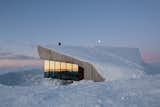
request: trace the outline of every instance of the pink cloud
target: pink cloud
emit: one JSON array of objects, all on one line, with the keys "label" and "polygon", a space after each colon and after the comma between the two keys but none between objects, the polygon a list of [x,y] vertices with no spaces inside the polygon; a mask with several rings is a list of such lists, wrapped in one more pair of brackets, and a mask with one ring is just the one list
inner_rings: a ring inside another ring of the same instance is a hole
[{"label": "pink cloud", "polygon": [[145,61],[160,61],[160,55],[148,53],[142,53],[142,59]]},{"label": "pink cloud", "polygon": [[35,59],[29,60],[20,60],[12,59],[14,60],[10,59],[4,59],[0,60],[0,67],[18,67],[25,66],[29,66],[33,65],[31,66],[35,65],[42,66],[43,65],[43,61],[41,60],[33,60]]}]

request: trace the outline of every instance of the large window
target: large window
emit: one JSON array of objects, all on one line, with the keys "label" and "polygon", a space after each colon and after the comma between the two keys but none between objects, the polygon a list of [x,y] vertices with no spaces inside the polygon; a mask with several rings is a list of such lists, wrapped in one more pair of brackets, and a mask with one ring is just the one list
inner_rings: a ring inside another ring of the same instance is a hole
[{"label": "large window", "polygon": [[44,71],[46,72],[50,70],[49,62],[50,61],[46,60],[44,62]]},{"label": "large window", "polygon": [[74,64],[62,62],[55,61],[45,60],[44,63],[44,71],[46,72],[50,72],[48,71],[53,72],[61,72],[65,71],[78,72],[78,65],[76,64]]},{"label": "large window", "polygon": [[84,69],[76,64],[61,62],[57,61],[45,60],[44,63],[44,77],[47,78],[61,79],[64,80],[73,80],[78,81],[83,79],[84,77]]}]

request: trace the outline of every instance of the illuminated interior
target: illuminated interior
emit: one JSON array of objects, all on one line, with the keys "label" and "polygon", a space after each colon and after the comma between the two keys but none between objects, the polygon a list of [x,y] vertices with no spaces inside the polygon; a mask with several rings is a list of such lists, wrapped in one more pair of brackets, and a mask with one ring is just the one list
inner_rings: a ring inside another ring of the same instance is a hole
[{"label": "illuminated interior", "polygon": [[76,64],[69,63],[56,61],[49,60],[45,60],[44,63],[44,77],[47,78],[61,79],[64,80],[73,80],[78,81],[83,79],[84,77],[84,69]]},{"label": "illuminated interior", "polygon": [[69,71],[74,72],[78,72],[78,65],[76,64],[74,64],[62,62],[55,61],[45,60],[44,63],[44,71],[47,72],[60,72]]}]

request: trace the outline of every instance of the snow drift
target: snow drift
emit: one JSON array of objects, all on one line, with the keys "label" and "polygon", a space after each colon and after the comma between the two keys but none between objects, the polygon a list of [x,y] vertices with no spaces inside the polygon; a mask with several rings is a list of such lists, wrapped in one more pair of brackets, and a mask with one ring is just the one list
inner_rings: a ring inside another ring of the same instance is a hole
[{"label": "snow drift", "polygon": [[111,47],[113,48],[102,46],[95,46],[91,47],[77,46],[57,46],[53,45],[55,46],[49,46],[48,48],[52,49],[59,52],[60,53],[76,58],[80,60],[88,62],[94,65],[97,70],[103,78],[107,81],[122,79],[136,78],[140,77],[144,74],[144,70],[142,66],[142,63],[140,54],[139,49],[135,48],[123,48]]},{"label": "snow drift", "polygon": [[47,86],[47,85],[24,87],[16,87],[6,86],[0,85],[0,106],[3,107],[57,107],[72,107],[70,106],[79,107],[159,107],[160,103],[159,101],[160,97],[160,84],[159,86],[160,79],[160,75],[158,76],[159,75],[152,77],[146,77],[137,79],[133,79],[125,81],[124,80],[108,82],[99,82],[95,83],[91,82],[83,81],[79,83],[75,83],[71,85],[65,86]]},{"label": "snow drift", "polygon": [[41,81],[42,83],[43,77],[43,71],[37,68],[28,68],[27,70],[27,68],[23,70],[23,69],[21,66],[20,68],[16,68],[17,71],[5,73],[6,74],[1,74],[0,77],[0,84],[6,85],[9,86],[25,86],[36,85],[40,85]]},{"label": "snow drift", "polygon": [[[54,45],[53,47],[49,47],[49,48],[54,49],[60,52],[71,56],[77,58],[81,60],[84,60],[93,64],[99,72],[105,79],[106,81],[119,80],[129,79],[134,78],[138,78],[144,75],[143,66],[142,68],[142,63],[139,50],[136,48],[113,48],[98,46],[94,47],[66,46],[56,46]],[[0,76],[0,83],[5,85],[18,86],[16,85],[23,86],[34,85],[38,84],[38,85],[42,83],[44,79],[43,78],[43,69],[42,67],[38,68],[32,67],[17,67],[17,69],[15,68],[10,68],[10,70],[6,71],[7,70],[1,68],[1,74],[2,72],[6,72],[5,74],[1,75]]]},{"label": "snow drift", "polygon": [[[79,107],[159,107],[160,105],[159,98],[160,100],[160,72],[153,73],[155,72],[153,70],[160,71],[159,66],[160,65],[156,65],[156,69],[154,64],[141,64],[140,54],[138,49],[122,48],[117,48],[95,47],[63,47],[52,47],[56,49],[61,52],[67,53],[69,55],[73,55],[78,58],[82,60],[86,60],[93,63],[109,81],[101,82],[97,82],[87,81],[83,80],[79,82],[75,82],[69,85],[59,85],[60,82],[57,80],[53,81],[48,79],[43,79],[43,71],[42,67],[31,67],[7,68],[0,68],[0,107],[62,107],[72,107],[70,106]],[[144,76],[144,71],[149,74]],[[143,65],[145,67],[143,72]],[[142,78],[136,78],[140,76]]]}]

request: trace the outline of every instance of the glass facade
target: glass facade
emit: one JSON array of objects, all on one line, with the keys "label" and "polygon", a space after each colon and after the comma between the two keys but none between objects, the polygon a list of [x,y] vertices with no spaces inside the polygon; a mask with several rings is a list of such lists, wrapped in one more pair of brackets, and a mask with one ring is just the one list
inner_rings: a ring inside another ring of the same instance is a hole
[{"label": "glass facade", "polygon": [[78,65],[76,64],[67,63],[63,62],[53,61],[45,60],[44,63],[44,71],[46,72],[50,72],[48,71],[53,72],[62,72],[67,71],[74,72],[78,72]]},{"label": "glass facade", "polygon": [[79,80],[83,78],[83,73],[80,71],[78,70],[82,70],[78,68],[81,68],[76,64],[61,62],[49,60],[45,60],[44,63],[44,77],[47,78],[53,78],[67,80]]}]

